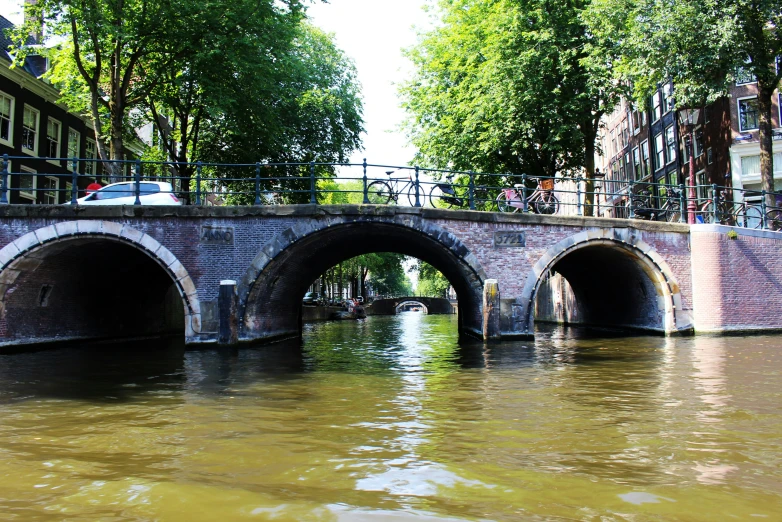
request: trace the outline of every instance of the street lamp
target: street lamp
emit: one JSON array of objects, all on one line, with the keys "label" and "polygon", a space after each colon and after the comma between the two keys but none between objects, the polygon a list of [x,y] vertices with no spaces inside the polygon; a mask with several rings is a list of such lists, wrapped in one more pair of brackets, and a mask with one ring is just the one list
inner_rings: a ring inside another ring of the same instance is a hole
[{"label": "street lamp", "polygon": [[596,204],[596,217],[600,217],[600,192],[602,189],[602,182],[605,177],[605,173],[602,173],[599,168],[595,168],[594,175],[594,185]]},{"label": "street lamp", "polygon": [[694,132],[694,126],[699,117],[700,109],[690,108],[683,108],[679,110],[679,121],[681,125],[685,127],[688,137],[686,146],[689,158],[688,194],[687,213],[687,217],[688,224],[696,224],[695,214],[697,210],[696,194],[695,189],[696,184],[693,148]]}]

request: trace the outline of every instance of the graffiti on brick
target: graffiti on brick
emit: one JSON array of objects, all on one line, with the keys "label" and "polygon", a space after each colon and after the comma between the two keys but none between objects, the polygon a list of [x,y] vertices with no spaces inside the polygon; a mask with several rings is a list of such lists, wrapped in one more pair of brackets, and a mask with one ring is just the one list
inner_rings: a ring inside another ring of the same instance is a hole
[{"label": "graffiti on brick", "polygon": [[525,231],[494,231],[494,247],[522,247],[526,246],[526,235]]},{"label": "graffiti on brick", "polygon": [[201,226],[200,239],[200,244],[217,245],[234,245],[234,227],[220,227],[204,225]]}]

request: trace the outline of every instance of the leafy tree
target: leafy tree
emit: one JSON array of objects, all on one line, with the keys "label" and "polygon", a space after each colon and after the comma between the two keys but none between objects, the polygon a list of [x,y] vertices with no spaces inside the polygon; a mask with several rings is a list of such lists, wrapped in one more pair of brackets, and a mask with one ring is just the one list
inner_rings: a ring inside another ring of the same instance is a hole
[{"label": "leafy tree", "polygon": [[[53,66],[52,79],[62,86],[65,101],[74,109],[90,114],[94,127],[98,152],[102,160],[124,160],[125,119],[129,111],[141,103],[161,78],[160,72],[176,66],[188,41],[196,32],[187,25],[196,9],[192,2],[173,0],[94,0],[40,0],[25,4],[25,23],[16,30],[15,39],[18,44],[17,59],[22,61],[27,53],[41,53],[40,46],[26,46],[27,34],[41,31],[37,25],[43,22],[51,35],[65,40],[62,45],[50,53]],[[109,168],[115,175],[119,166],[113,165]],[[109,149],[105,149],[103,137],[108,141]]]},{"label": "leafy tree", "polygon": [[[361,99],[354,66],[336,46],[331,36],[306,23],[301,23],[297,27],[290,49],[285,56],[276,60],[274,72],[251,66],[232,80],[233,86],[227,87],[225,96],[235,101],[217,106],[214,114],[201,123],[200,158],[206,161],[225,163],[286,162],[345,162],[350,153],[360,147],[360,135],[363,130]],[[265,177],[286,178],[272,183],[277,189],[302,191],[291,202],[309,201],[309,165],[285,167],[277,166],[264,173]],[[319,178],[333,174],[333,169],[320,165],[316,174]],[[226,185],[233,190],[243,182],[226,180]]]},{"label": "leafy tree", "polygon": [[431,297],[444,297],[448,289],[451,285],[444,275],[432,266],[425,262],[419,260],[418,263],[413,266],[411,270],[418,272],[418,283],[415,291],[417,295]]},{"label": "leafy tree", "polygon": [[[401,88],[403,104],[409,115],[406,126],[410,139],[418,148],[417,161],[433,166],[550,176],[586,168],[589,175],[593,174],[595,145],[600,117],[617,99],[619,87],[611,78],[611,63],[589,59],[592,41],[580,17],[586,1],[542,0],[443,0],[438,3],[443,24],[425,36],[409,54],[417,69],[417,76]],[[497,180],[478,178],[481,184],[497,184]]]},{"label": "leafy tree", "polygon": [[[738,72],[743,71],[754,75],[758,83],[760,154],[762,188],[770,192],[774,191],[771,117],[772,95],[782,79],[782,68],[776,67],[776,58],[782,54],[782,35],[777,29],[782,21],[782,7],[778,0],[671,0],[664,2],[657,0],[594,0],[584,17],[595,37],[610,44],[616,51],[618,78],[634,85],[635,99],[645,100],[660,83],[673,80],[678,106],[700,107],[726,95]],[[773,195],[768,195],[766,204],[775,205]]]}]

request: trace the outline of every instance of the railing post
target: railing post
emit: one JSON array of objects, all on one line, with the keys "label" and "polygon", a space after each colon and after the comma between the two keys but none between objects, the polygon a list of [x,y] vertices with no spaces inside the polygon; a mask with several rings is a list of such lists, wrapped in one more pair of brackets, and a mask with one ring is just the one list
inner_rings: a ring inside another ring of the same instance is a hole
[{"label": "railing post", "polygon": [[310,204],[317,204],[316,194],[315,171],[315,165],[314,161],[310,161]]},{"label": "railing post", "polygon": [[582,179],[579,174],[576,178],[576,182],[577,204],[577,215],[583,216],[583,208],[581,202],[581,183]]},{"label": "railing post", "polygon": [[363,160],[363,204],[369,204],[370,202],[368,196],[367,170],[367,162],[365,157]]},{"label": "railing post", "polygon": [[767,225],[768,225],[767,221],[766,210],[766,192],[765,190],[761,190],[761,207],[762,229],[767,229]]},{"label": "railing post", "polygon": [[719,194],[717,189],[717,185],[713,183],[711,187],[712,189],[713,214],[714,223],[716,224],[720,223],[719,209],[720,203],[719,198]]},{"label": "railing post", "polygon": [[135,168],[135,184],[134,182],[135,188],[135,198],[134,205],[141,205],[140,198],[140,184],[141,166],[141,162],[137,158]]},{"label": "railing post", "polygon": [[77,158],[72,158],[72,173],[71,204],[76,206],[78,197],[78,163]]},{"label": "railing post", "polygon": [[629,218],[634,220],[635,216],[635,208],[633,199],[634,193],[634,180],[630,179],[628,183],[629,213]]},{"label": "railing post", "polygon": [[8,187],[8,155],[4,153],[2,163],[2,180],[0,180],[0,204],[8,204],[8,199],[7,195]]},{"label": "railing post", "polygon": [[469,204],[469,210],[476,210],[475,203],[475,172],[469,172],[468,196]]},{"label": "railing post", "polygon": [[686,210],[686,202],[685,185],[680,182],[679,187],[680,195],[679,193],[680,205],[680,222],[682,223],[686,222],[685,216]]},{"label": "railing post", "polygon": [[198,160],[197,165],[196,172],[196,205],[201,205],[201,179],[202,163]]},{"label": "railing post", "polygon": [[255,194],[255,198],[254,205],[258,206],[262,204],[260,197],[260,174],[261,166],[260,162],[256,162],[255,181],[255,188],[254,186]]},{"label": "railing post", "polygon": [[415,166],[415,178],[414,182],[415,192],[415,200],[414,207],[421,207],[420,198],[420,179],[419,181],[420,170],[419,166]]},{"label": "railing post", "polygon": [[522,199],[522,212],[525,213],[529,212],[528,205],[527,196],[526,177],[526,173],[521,173],[522,181],[522,195],[521,193]]}]

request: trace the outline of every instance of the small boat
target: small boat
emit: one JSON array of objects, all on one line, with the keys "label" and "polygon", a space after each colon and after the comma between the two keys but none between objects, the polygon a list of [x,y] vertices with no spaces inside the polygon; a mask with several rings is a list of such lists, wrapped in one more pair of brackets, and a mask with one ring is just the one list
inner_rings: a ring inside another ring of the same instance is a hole
[{"label": "small boat", "polygon": [[354,306],[352,311],[346,310],[342,310],[336,311],[331,314],[331,319],[337,320],[341,320],[360,319],[366,318],[366,314],[365,309],[361,306]]}]

